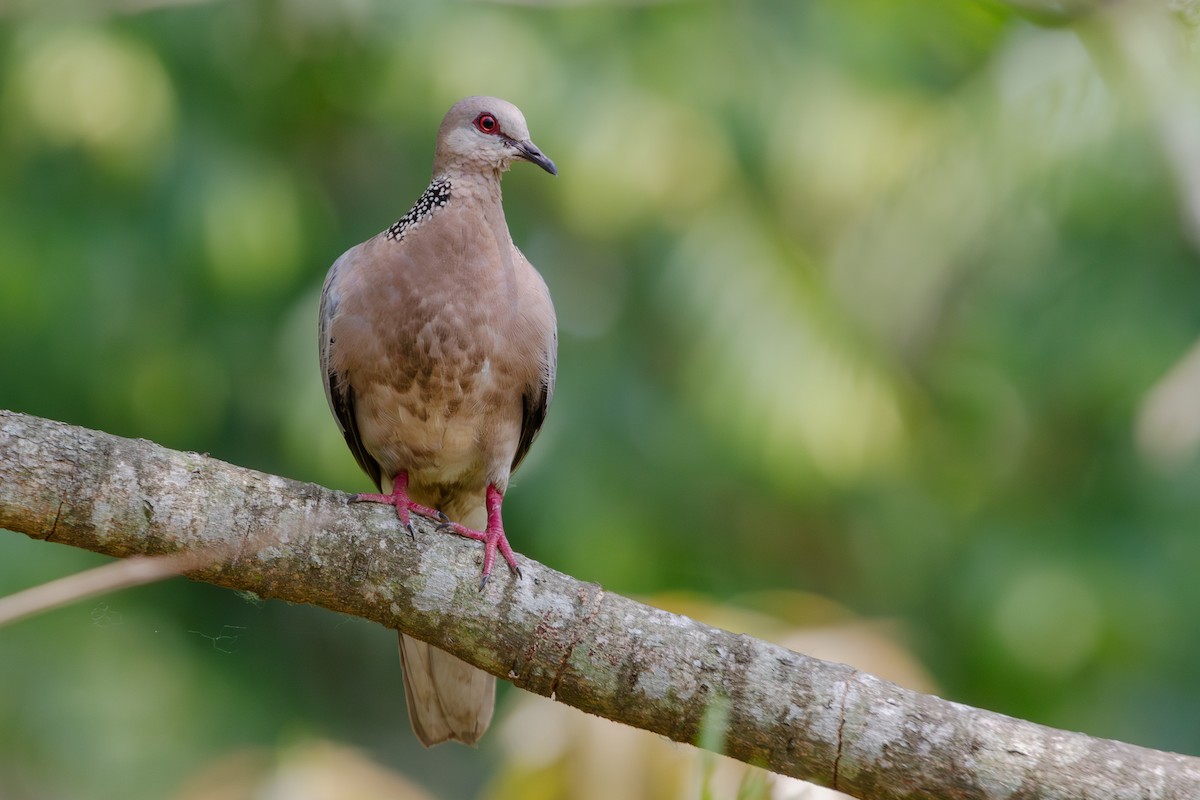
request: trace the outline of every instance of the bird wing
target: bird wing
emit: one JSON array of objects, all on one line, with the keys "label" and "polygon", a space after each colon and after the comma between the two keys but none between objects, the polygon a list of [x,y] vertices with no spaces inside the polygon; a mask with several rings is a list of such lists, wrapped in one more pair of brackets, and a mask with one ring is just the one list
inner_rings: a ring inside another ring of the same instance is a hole
[{"label": "bird wing", "polygon": [[524,274],[528,276],[524,293],[530,305],[529,314],[533,336],[541,338],[544,343],[540,353],[542,368],[538,380],[527,385],[522,396],[522,416],[520,433],[511,468],[514,473],[529,450],[545,419],[553,396],[556,379],[557,361],[557,334],[555,314],[548,289],[541,277],[518,250],[517,255],[526,268]]},{"label": "bird wing", "polygon": [[340,298],[337,289],[337,280],[341,269],[345,269],[347,263],[356,257],[359,247],[351,249],[338,258],[328,272],[322,290],[319,313],[319,354],[326,398],[337,424],[358,464],[370,477],[377,487],[381,487],[381,468],[378,462],[368,453],[360,435],[355,408],[355,394],[346,374],[334,368],[333,352],[337,345],[331,334],[331,322],[337,312]]},{"label": "bird wing", "polygon": [[514,473],[528,452],[546,417],[553,394],[556,369],[556,359],[557,335],[551,339],[551,345],[547,354],[548,362],[546,372],[539,385],[528,387],[522,398],[523,413],[519,440],[511,468]]}]

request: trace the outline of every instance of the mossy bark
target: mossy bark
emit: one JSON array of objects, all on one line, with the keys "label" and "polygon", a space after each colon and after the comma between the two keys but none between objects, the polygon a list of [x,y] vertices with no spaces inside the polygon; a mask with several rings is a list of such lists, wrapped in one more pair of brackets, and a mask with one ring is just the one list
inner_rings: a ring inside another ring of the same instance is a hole
[{"label": "mossy bark", "polygon": [[598,715],[686,742],[702,741],[732,757],[865,798],[1141,798],[1145,800],[1200,798],[1200,760],[1060,731],[909,691],[843,665],[828,663],[633,601],[521,557],[522,579],[499,570],[482,593],[477,588],[482,548],[414,519],[416,539],[405,534],[388,508],[347,502],[346,494],[222,463],[216,459],[0,410],[0,528],[119,557],[199,551],[221,554],[187,576],[262,596],[321,606],[366,618],[433,643],[515,685]]}]

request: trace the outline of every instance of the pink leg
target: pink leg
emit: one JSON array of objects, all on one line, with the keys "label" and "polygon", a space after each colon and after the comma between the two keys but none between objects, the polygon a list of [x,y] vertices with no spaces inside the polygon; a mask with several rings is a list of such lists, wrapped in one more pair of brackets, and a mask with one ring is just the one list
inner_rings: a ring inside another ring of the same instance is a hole
[{"label": "pink leg", "polygon": [[503,556],[510,569],[519,578],[521,573],[507,539],[501,517],[502,493],[489,483],[486,494],[487,519],[488,519],[486,531],[481,532],[453,522],[443,523],[441,527],[448,529],[461,536],[484,542],[485,548],[483,571],[480,591],[485,587],[492,571],[497,551]]},{"label": "pink leg", "polygon": [[442,522],[446,522],[446,516],[438,510],[416,503],[409,498],[407,493],[408,473],[402,470],[394,477],[392,494],[388,495],[378,494],[359,494],[352,497],[350,502],[372,502],[393,505],[400,521],[411,536],[415,535],[410,521],[409,512],[413,512]]}]

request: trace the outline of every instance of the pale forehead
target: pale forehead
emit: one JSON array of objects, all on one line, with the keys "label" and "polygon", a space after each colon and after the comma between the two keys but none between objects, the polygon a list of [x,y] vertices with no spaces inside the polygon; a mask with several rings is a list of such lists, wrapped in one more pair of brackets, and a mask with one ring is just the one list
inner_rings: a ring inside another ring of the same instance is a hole
[{"label": "pale forehead", "polygon": [[473,121],[480,113],[490,113],[501,123],[501,127],[511,134],[527,133],[527,126],[522,112],[514,105],[500,98],[484,96],[472,96],[464,99],[455,104],[447,114],[444,122],[454,124]]}]

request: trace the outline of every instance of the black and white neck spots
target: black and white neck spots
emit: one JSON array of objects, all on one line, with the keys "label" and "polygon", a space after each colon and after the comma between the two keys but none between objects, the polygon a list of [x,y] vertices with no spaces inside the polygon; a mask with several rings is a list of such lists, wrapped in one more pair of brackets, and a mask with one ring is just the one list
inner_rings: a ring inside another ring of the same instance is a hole
[{"label": "black and white neck spots", "polygon": [[436,209],[447,205],[451,195],[451,182],[445,178],[435,178],[419,197],[412,208],[383,233],[386,239],[397,241],[402,240],[408,231],[419,225],[430,217]]}]

